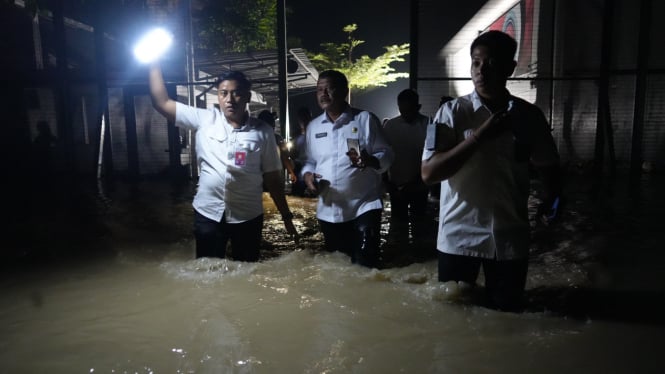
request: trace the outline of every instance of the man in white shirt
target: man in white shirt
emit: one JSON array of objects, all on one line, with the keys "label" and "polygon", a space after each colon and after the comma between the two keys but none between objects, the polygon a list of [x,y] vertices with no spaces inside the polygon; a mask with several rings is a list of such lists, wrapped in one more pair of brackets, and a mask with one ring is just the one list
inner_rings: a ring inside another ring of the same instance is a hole
[{"label": "man in white shirt", "polygon": [[320,73],[317,84],[317,101],[324,112],[312,120],[306,130],[306,161],[302,171],[304,182],[309,190],[318,192],[317,217],[324,236],[325,246],[328,251],[341,251],[351,255],[351,262],[370,267],[377,267],[379,263],[380,225],[383,206],[381,174],[390,167],[393,157],[392,150],[383,136],[380,122],[376,116],[369,112],[351,107],[346,101],[349,90],[346,75],[334,70],[328,70]]},{"label": "man in white shirt", "polygon": [[287,232],[292,235],[297,235],[284,194],[281,172],[282,168],[272,128],[258,119],[250,117],[246,109],[251,96],[251,84],[243,73],[235,71],[226,72],[217,80],[218,98],[221,111],[215,108],[210,110],[191,107],[175,101],[168,96],[159,64],[154,64],[149,68],[150,92],[155,109],[178,126],[196,130],[196,151],[200,174],[197,192],[193,202],[195,213],[194,232],[196,240],[196,257],[226,257],[226,243],[231,242],[233,259],[240,261],[258,261],[263,221],[262,195],[264,182],[282,216]]},{"label": "man in white shirt", "polygon": [[439,281],[460,281],[474,285],[482,263],[489,307],[507,311],[520,311],[527,276],[530,229],[527,211],[529,191],[529,164],[539,170],[545,191],[543,198],[545,206],[552,206],[561,192],[559,156],[544,115],[538,107],[511,95],[505,87],[507,78],[512,75],[516,64],[514,60],[517,44],[513,38],[501,31],[489,31],[478,36],[471,45],[471,75],[475,89],[472,93],[448,102],[441,106],[434,119],[436,135],[428,131],[422,163],[422,179],[429,184],[441,182],[441,191],[439,230],[437,245],[439,252]]}]

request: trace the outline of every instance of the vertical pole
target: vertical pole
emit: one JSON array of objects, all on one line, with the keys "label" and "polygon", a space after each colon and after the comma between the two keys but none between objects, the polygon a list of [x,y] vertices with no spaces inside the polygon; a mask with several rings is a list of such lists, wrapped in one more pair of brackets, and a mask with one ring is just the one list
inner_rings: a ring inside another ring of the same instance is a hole
[{"label": "vertical pole", "polygon": [[38,13],[34,15],[32,23],[33,39],[33,44],[35,56],[35,68],[38,70],[44,70],[43,54],[42,41],[40,28],[39,17]]},{"label": "vertical pole", "polygon": [[410,36],[409,59],[409,85],[412,90],[417,90],[418,84],[418,51],[419,29],[419,0],[410,0]]},{"label": "vertical pole", "polygon": [[[551,128],[553,127],[554,109],[554,103],[555,91],[554,82],[556,58],[556,50],[555,46],[556,42],[556,26],[557,4],[556,0],[552,0],[552,7],[550,12],[551,22],[550,30],[551,34],[550,67],[550,79],[549,86],[550,90],[549,117],[549,123]],[[538,17],[546,13],[541,11]],[[541,30],[535,30],[539,32]]]},{"label": "vertical pole", "polygon": [[110,130],[108,114],[108,93],[106,69],[106,56],[104,32],[105,28],[103,15],[106,4],[102,2],[95,7],[94,38],[95,68],[97,84],[98,110],[97,115],[98,120],[97,125],[99,143],[97,145],[97,179],[101,178],[104,173],[104,169],[109,172],[113,172],[110,142]]},{"label": "vertical pole", "polygon": [[286,127],[288,127],[287,119],[288,103],[288,73],[286,67],[287,57],[286,34],[285,4],[285,0],[277,0],[277,37],[278,57],[279,91],[279,109],[280,127],[281,133],[286,135]]},{"label": "vertical pole", "polygon": [[648,67],[650,38],[651,18],[651,0],[641,0],[640,5],[640,21],[637,62],[637,70],[635,88],[635,93],[631,155],[630,173],[632,177],[637,177],[641,174],[643,158],[642,145],[645,114]]},{"label": "vertical pole", "polygon": [[64,161],[64,167],[67,172],[74,172],[75,168],[73,146],[73,135],[71,129],[71,117],[69,111],[69,95],[68,60],[64,19],[63,0],[58,0],[53,3],[54,32],[56,55],[57,75],[55,78],[55,84],[57,116],[58,136],[61,140],[61,145],[63,149]]},{"label": "vertical pole", "polygon": [[[612,33],[613,25],[614,0],[605,0],[604,6],[602,40],[601,49],[600,76],[598,84],[598,100],[595,151],[595,163],[594,167],[596,175],[603,174],[605,150],[604,146],[607,140],[611,156],[613,151],[611,128],[611,121],[609,117],[609,88],[611,53]],[[615,166],[611,165],[612,169]]]},{"label": "vertical pole", "polygon": [[99,143],[100,145],[97,160],[97,171],[96,173],[97,179],[101,179],[103,170],[103,156],[104,154],[103,149],[103,145],[105,142],[105,134],[104,134],[106,126],[105,123],[105,119],[103,115],[101,117],[101,121],[99,135]]},{"label": "vertical pole", "polygon": [[[286,31],[285,4],[285,0],[277,0],[277,36],[278,58],[278,66],[279,84],[278,88],[279,92],[279,113],[281,134],[284,134],[285,141],[288,141],[289,132],[288,115],[288,84],[287,59]],[[284,178],[285,182],[289,178]]]},{"label": "vertical pole", "polygon": [[[188,94],[189,94],[189,105],[195,107],[197,106],[194,87],[193,84],[196,80],[197,73],[196,73],[194,53],[194,35],[192,23],[192,0],[188,0],[186,5],[187,7],[187,11],[186,22],[188,35],[187,52],[188,81],[190,82]],[[189,141],[189,154],[190,158],[189,177],[192,178],[199,175],[198,174],[196,159],[196,155],[192,138],[193,132],[192,130],[186,130]],[[178,165],[180,165],[180,156],[178,153]]]}]

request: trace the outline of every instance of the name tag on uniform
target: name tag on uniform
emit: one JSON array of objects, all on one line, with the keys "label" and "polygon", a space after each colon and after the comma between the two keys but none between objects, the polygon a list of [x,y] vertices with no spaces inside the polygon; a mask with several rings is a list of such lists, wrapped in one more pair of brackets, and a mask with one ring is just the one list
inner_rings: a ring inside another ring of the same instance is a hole
[{"label": "name tag on uniform", "polygon": [[236,151],[235,154],[235,165],[238,166],[244,166],[246,163],[246,152],[244,151]]},{"label": "name tag on uniform", "polygon": [[327,132],[322,132],[324,133],[319,133],[315,134],[315,137],[318,138],[322,138],[327,136]]}]

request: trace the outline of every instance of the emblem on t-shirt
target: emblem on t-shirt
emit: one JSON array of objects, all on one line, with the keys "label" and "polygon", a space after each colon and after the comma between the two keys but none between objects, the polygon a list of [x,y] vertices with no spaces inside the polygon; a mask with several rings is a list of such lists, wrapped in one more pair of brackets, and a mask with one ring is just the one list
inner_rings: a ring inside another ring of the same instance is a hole
[{"label": "emblem on t-shirt", "polygon": [[326,137],[327,136],[327,132],[322,132],[324,133],[319,133],[315,134],[315,137],[318,138]]},{"label": "emblem on t-shirt", "polygon": [[246,152],[244,151],[236,151],[235,154],[235,165],[238,166],[244,166],[246,163]]},{"label": "emblem on t-shirt", "polygon": [[358,132],[358,128],[357,127],[353,127],[352,129],[352,133],[354,133],[354,134]]}]

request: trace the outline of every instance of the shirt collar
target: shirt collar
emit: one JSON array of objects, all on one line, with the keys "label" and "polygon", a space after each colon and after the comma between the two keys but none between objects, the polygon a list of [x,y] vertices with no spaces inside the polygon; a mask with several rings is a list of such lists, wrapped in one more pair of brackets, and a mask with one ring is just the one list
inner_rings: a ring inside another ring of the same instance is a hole
[{"label": "shirt collar", "polygon": [[474,90],[471,96],[473,107],[474,112],[479,110],[482,107],[484,107],[484,105],[481,100],[479,95],[478,95],[477,91]]},{"label": "shirt collar", "polygon": [[250,116],[248,112],[246,112],[245,115],[246,120],[240,128],[235,128],[228,122],[224,116],[223,115],[225,126],[227,126],[233,132],[245,132],[250,130],[256,127],[256,119]]},{"label": "shirt collar", "polygon": [[[483,107],[487,110],[491,112],[491,111],[483,102],[480,96],[475,89],[472,93],[471,98],[472,103],[474,112],[478,111],[481,107]],[[508,91],[509,98],[510,100],[514,100],[515,99]]]},{"label": "shirt collar", "polygon": [[352,121],[353,117],[352,108],[350,105],[347,105],[346,108],[334,122],[330,120],[329,116],[324,111],[324,118],[323,122],[325,123],[326,122],[331,123],[336,127],[340,127],[345,125]]}]

